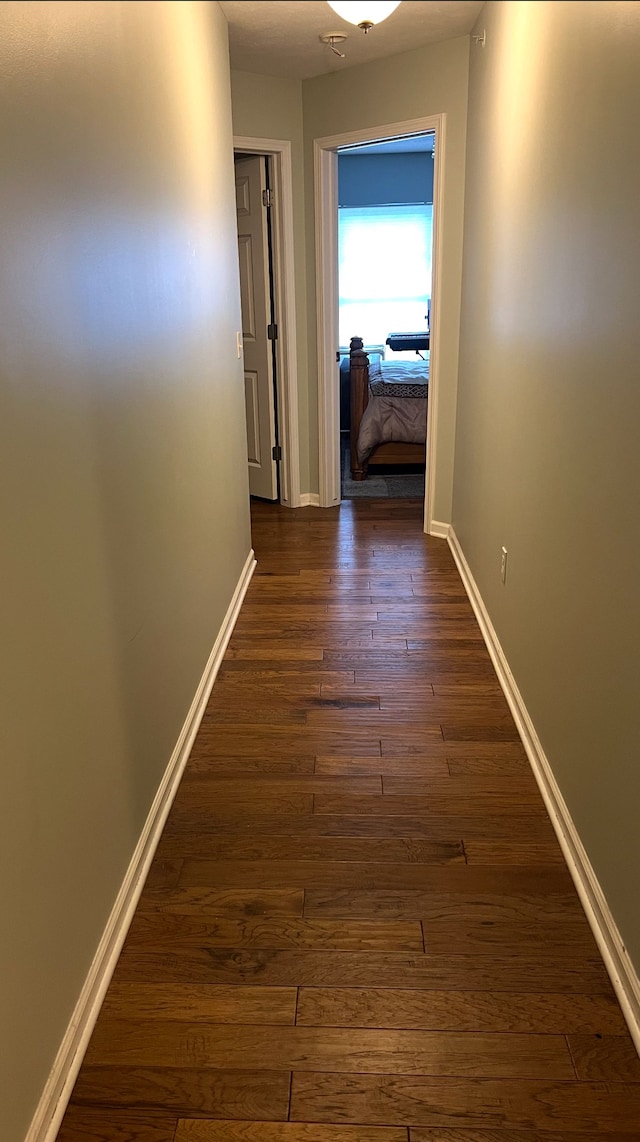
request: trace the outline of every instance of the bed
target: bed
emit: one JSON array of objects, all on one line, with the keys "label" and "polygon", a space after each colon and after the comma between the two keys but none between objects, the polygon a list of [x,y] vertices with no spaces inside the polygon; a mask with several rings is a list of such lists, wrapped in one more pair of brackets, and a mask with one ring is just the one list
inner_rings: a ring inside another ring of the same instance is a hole
[{"label": "bed", "polygon": [[376,358],[371,364],[361,338],[353,337],[350,344],[350,446],[352,479],[359,481],[366,479],[369,464],[384,465],[425,464],[428,381],[428,360],[386,362]]}]

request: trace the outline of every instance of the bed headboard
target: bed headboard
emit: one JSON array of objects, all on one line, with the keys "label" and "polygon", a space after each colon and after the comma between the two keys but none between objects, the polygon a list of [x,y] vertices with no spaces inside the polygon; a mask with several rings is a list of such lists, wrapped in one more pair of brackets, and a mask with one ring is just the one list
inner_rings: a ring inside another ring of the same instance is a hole
[{"label": "bed headboard", "polygon": [[353,337],[350,342],[350,412],[351,434],[350,442],[351,460],[351,470],[355,479],[363,479],[362,467],[357,456],[357,437],[360,424],[369,399],[369,358],[363,347],[363,340],[359,337]]}]

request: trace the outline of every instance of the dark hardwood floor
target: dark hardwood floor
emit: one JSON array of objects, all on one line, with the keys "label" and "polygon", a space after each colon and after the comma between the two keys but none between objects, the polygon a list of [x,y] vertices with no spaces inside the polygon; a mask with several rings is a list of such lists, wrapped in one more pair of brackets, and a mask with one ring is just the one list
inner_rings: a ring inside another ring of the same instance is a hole
[{"label": "dark hardwood floor", "polygon": [[630,1142],[640,1140],[640,1064],[566,867],[447,544],[423,536],[421,503],[358,499],[331,510],[253,506],[257,568],[59,1134],[59,1142]]}]

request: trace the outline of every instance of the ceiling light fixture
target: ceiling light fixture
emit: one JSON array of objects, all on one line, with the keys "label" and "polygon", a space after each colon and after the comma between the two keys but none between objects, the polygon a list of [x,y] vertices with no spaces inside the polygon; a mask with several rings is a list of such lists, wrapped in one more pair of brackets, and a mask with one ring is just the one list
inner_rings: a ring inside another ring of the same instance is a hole
[{"label": "ceiling light fixture", "polygon": [[328,1],[330,7],[340,16],[347,21],[358,26],[366,35],[372,27],[387,18],[399,5],[400,0],[361,0],[340,0],[336,2]]}]

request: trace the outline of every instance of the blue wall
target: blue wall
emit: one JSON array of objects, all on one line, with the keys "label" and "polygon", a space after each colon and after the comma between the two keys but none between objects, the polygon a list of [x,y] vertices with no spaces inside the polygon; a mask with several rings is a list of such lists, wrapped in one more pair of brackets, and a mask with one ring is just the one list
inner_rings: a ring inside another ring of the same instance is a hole
[{"label": "blue wall", "polygon": [[371,155],[339,155],[338,159],[339,193],[339,206],[348,207],[433,202],[433,158],[430,152]]}]

